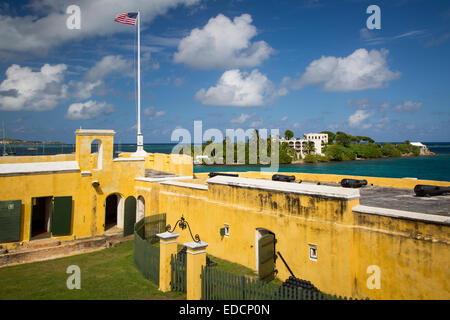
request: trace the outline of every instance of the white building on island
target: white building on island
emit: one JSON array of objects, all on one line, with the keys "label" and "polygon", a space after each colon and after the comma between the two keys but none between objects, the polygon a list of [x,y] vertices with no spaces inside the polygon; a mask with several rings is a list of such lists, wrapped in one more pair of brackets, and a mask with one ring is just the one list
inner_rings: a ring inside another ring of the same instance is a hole
[{"label": "white building on island", "polygon": [[288,140],[284,138],[280,138],[280,143],[287,142],[291,148],[292,148],[296,151],[298,156],[304,157],[308,153],[306,152],[307,148],[308,142],[313,141],[315,149],[313,153],[319,155],[323,155],[322,150],[323,145],[328,144],[328,134],[322,133],[309,133],[304,135],[304,139],[297,139],[293,138]]},{"label": "white building on island", "polygon": [[423,144],[420,142],[411,142],[410,144],[412,145],[420,148],[420,155],[424,155],[430,153],[430,152],[427,146]]}]

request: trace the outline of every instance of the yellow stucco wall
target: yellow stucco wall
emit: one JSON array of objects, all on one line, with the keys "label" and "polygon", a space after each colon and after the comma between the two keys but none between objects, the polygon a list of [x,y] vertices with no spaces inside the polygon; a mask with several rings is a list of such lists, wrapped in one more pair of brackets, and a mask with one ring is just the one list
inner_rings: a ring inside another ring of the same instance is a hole
[{"label": "yellow stucco wall", "polygon": [[[190,224],[193,234],[198,233],[202,241],[210,243],[207,250],[212,255],[256,269],[255,233],[257,228],[267,229],[276,234],[277,247],[297,277],[308,280],[325,292],[357,298],[388,299],[450,299],[449,281],[450,277],[448,248],[450,236],[448,226],[353,212],[352,208],[359,203],[359,199],[345,200],[297,195],[218,185],[211,185],[205,190],[161,184],[159,192],[159,212],[167,212],[167,222],[172,225],[183,215]],[[381,289],[369,290],[366,284],[368,278],[367,269],[372,264],[381,268]],[[278,278],[285,280],[290,274],[281,259],[277,259]],[[309,259],[309,245],[316,245],[318,249],[318,262]],[[222,237],[219,231],[226,224],[230,224],[230,237]],[[191,241],[189,232],[181,232],[179,243]]]},{"label": "yellow stucco wall", "polygon": [[[78,161],[80,172],[36,174],[25,174],[0,177],[0,201],[11,200],[22,200],[21,237],[20,241],[1,244],[8,249],[18,246],[22,242],[27,243],[30,239],[31,209],[31,202],[33,197],[53,196],[51,197],[72,196],[72,232],[70,236],[56,237],[61,240],[83,238],[103,234],[104,232],[106,198],[111,194],[119,194],[123,200],[120,204],[122,208],[126,198],[130,196],[136,197],[143,196],[145,200],[145,214],[148,215],[155,206],[155,195],[146,190],[147,186],[143,187],[134,179],[138,177],[144,177],[147,160],[139,161],[132,161],[128,159],[124,161],[113,161],[113,140],[114,132],[110,130],[76,130],[76,153],[69,155],[48,156],[0,157],[6,163],[22,163],[60,161]],[[161,154],[160,158],[165,162],[177,159],[176,164],[171,164],[157,170],[166,169],[170,172],[187,176],[192,176],[192,159],[184,156],[177,158]],[[98,153],[91,154],[91,144],[94,140],[101,141],[101,149],[100,154],[102,155],[101,168],[98,167]],[[92,184],[96,180],[100,187],[94,188]]]},{"label": "yellow stucco wall", "polygon": [[42,162],[65,161],[74,161],[75,159],[75,154],[58,154],[56,155],[50,155],[28,156],[12,156],[0,157],[0,164],[13,163],[27,163]]}]

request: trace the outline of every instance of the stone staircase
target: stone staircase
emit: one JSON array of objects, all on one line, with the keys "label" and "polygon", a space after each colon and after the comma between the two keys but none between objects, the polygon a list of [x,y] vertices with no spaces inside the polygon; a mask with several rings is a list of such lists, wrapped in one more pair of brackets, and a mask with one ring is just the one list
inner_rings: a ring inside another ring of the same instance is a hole
[{"label": "stone staircase", "polygon": [[130,235],[126,237],[123,236],[122,231],[118,232],[108,233],[104,235],[93,237],[75,240],[60,241],[56,239],[43,239],[30,241],[23,246],[20,246],[10,250],[0,250],[0,267],[25,263],[48,260],[78,254],[90,252],[112,247],[124,242],[130,241],[134,239],[134,235]]}]

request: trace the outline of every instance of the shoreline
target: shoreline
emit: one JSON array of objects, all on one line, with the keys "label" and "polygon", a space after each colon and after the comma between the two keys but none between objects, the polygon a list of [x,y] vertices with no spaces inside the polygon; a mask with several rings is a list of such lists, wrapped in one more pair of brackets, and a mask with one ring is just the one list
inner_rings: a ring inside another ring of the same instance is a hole
[{"label": "shoreline", "polygon": [[[323,164],[355,162],[375,160],[390,159],[414,158],[442,156],[446,154],[438,154],[431,152],[428,154],[419,155],[415,156],[414,154],[406,154],[399,157],[385,157],[385,156],[378,158],[357,158],[353,160],[342,160],[338,161],[334,160],[324,161],[318,161],[314,163],[306,162],[303,160],[297,160],[290,163],[278,164],[281,165],[312,165]],[[194,164],[192,165],[199,167],[226,167],[247,166],[266,167],[270,167],[270,165],[258,164],[217,164]]]}]

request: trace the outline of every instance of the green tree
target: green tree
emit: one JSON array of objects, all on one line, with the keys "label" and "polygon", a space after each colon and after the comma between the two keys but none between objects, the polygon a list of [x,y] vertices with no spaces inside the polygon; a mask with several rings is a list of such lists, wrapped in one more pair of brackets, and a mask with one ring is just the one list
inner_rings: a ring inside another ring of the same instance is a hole
[{"label": "green tree", "polygon": [[336,144],[341,145],[345,147],[348,147],[350,144],[351,140],[351,136],[350,136],[343,132],[338,131],[336,134],[335,141],[336,139]]},{"label": "green tree", "polygon": [[335,133],[334,133],[330,131],[322,131],[320,132],[328,135],[328,144],[332,144],[335,139],[335,135],[336,137]]},{"label": "green tree", "polygon": [[286,130],[284,134],[285,134],[285,138],[288,140],[290,140],[294,135],[294,133],[290,130]]},{"label": "green tree", "polygon": [[306,152],[304,153],[310,154],[314,154],[316,150],[315,145],[316,144],[312,141],[307,141],[304,151]]}]

